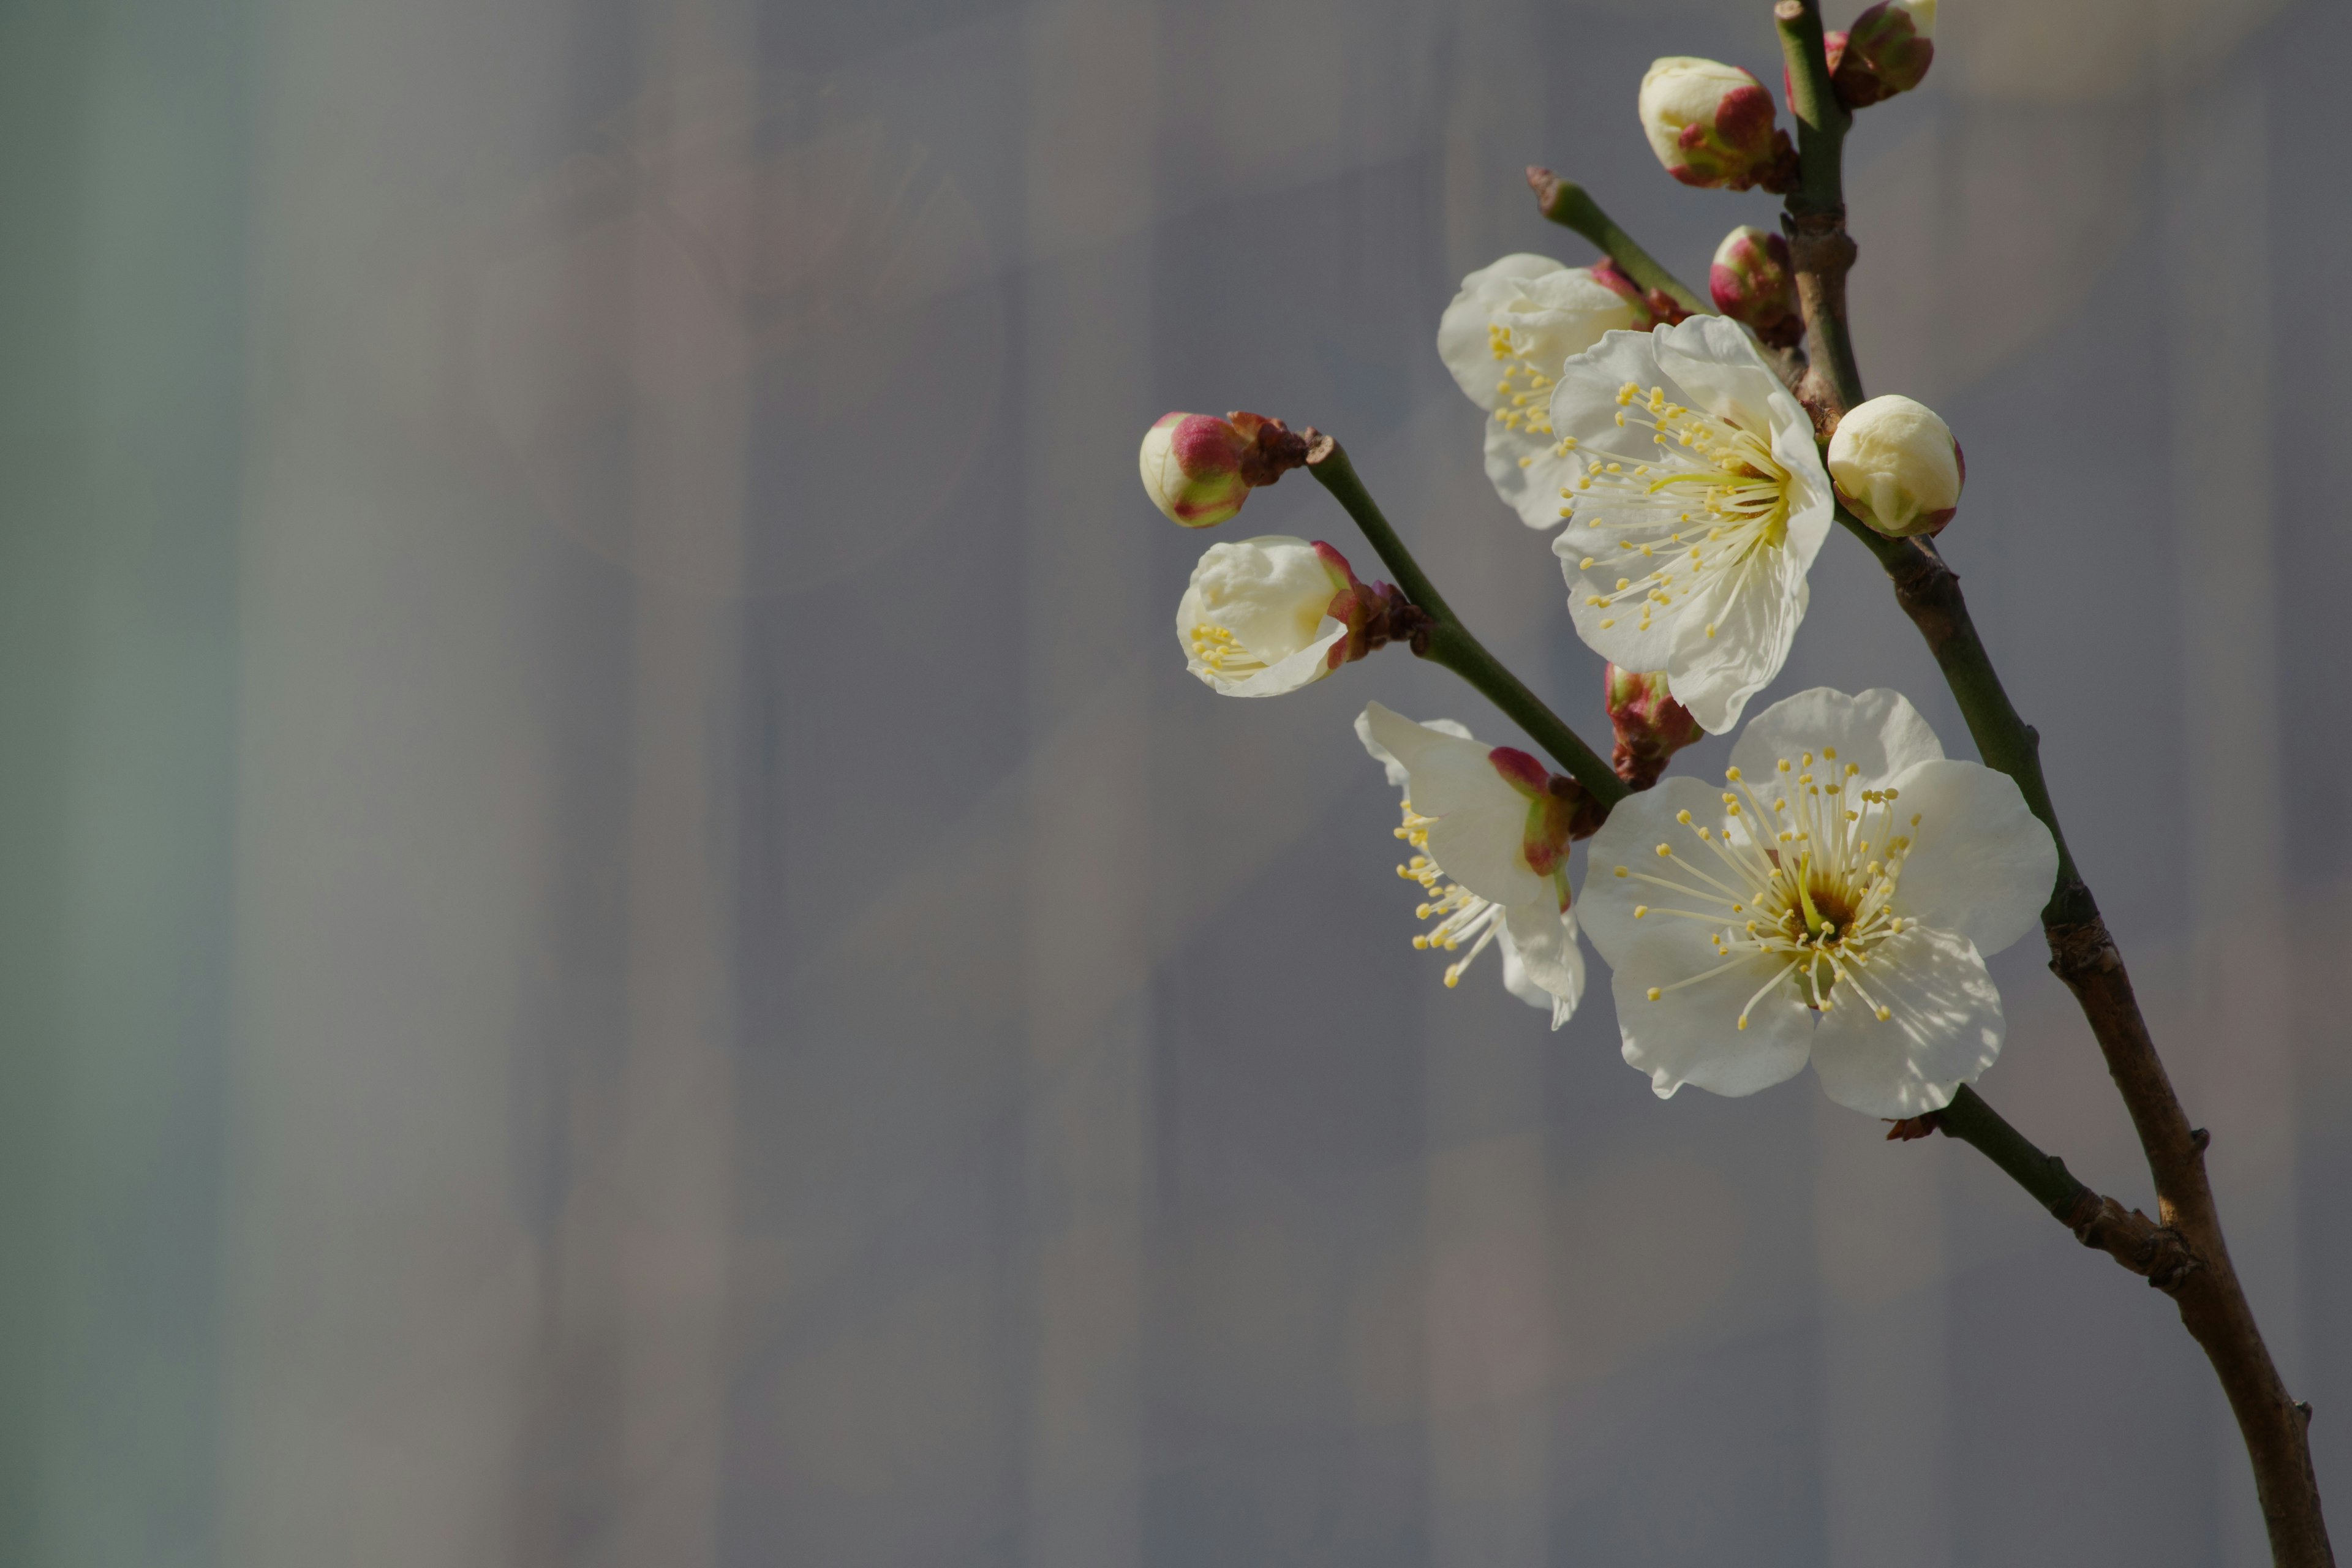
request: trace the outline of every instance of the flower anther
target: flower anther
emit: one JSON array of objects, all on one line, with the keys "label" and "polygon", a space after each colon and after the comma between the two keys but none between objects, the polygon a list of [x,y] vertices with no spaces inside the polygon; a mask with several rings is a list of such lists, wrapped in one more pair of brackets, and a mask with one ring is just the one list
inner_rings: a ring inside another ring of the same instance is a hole
[{"label": "flower anther", "polygon": [[1793,1076],[1810,1061],[1832,1100],[1874,1116],[1902,1119],[1937,1110],[1994,1062],[2006,1032],[2000,998],[1983,961],[2034,928],[2057,872],[2054,843],[2006,774],[1947,757],[1927,721],[1900,695],[1880,689],[1852,696],[1822,687],[1777,703],[1747,726],[1720,789],[1681,776],[1621,802],[1591,843],[1590,868],[1578,900],[1585,929],[1611,967],[1625,1058],[1666,1098],[1687,1082],[1726,1096],[1751,1093]]},{"label": "flower anther", "polygon": [[1556,510],[1570,522],[1554,542],[1570,588],[1570,608],[1580,637],[1607,659],[1625,668],[1666,672],[1675,698],[1711,734],[1732,729],[1749,698],[1778,675],[1809,602],[1806,575],[1833,518],[1832,488],[1815,445],[1811,421],[1738,324],[1719,317],[1697,317],[1649,333],[1614,332],[1564,365],[1551,409],[1555,452],[1574,476],[1557,489]]},{"label": "flower anther", "polygon": [[1422,889],[1416,917],[1435,922],[1412,938],[1414,948],[1454,954],[1444,974],[1450,988],[1489,945],[1500,948],[1506,986],[1523,1000],[1550,1010],[1555,1029],[1571,1016],[1586,984],[1567,877],[1570,847],[1596,816],[1589,795],[1521,751],[1484,746],[1454,721],[1415,723],[1374,702],[1357,720],[1358,737],[1402,793],[1402,823],[1395,832],[1412,852],[1397,874]]}]

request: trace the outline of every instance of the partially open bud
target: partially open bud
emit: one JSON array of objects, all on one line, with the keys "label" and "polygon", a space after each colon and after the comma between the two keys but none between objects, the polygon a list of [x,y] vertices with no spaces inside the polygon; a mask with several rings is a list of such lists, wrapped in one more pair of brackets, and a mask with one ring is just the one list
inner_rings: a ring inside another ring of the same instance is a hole
[{"label": "partially open bud", "polygon": [[1223,695],[1266,697],[1296,690],[1349,661],[1417,631],[1427,619],[1390,584],[1360,583],[1343,555],[1328,544],[1281,535],[1216,543],[1202,556],[1180,605],[1176,626],[1191,672]]},{"label": "partially open bud", "polygon": [[1843,35],[1833,34],[1829,60],[1833,86],[1841,100],[1850,109],[1863,108],[1916,87],[1927,73],[1934,56],[1933,34],[1937,0],[1883,0],[1865,10]]},{"label": "partially open bud", "polygon": [[1665,672],[1644,673],[1623,669],[1612,663],[1605,667],[1605,702],[1616,737],[1612,763],[1618,775],[1637,791],[1651,788],[1676,752],[1704,738],[1706,733],[1692,714],[1671,697]]},{"label": "partially open bud", "polygon": [[1777,129],[1771,96],[1750,73],[1728,65],[1696,58],[1669,57],[1654,61],[1641,86],[1638,103],[1643,128],[1661,163],[1678,182],[1696,186],[1744,190],[1759,184],[1770,191],[1785,191],[1794,175],[1795,153],[1787,133]]},{"label": "partially open bud", "polygon": [[1845,414],[1832,437],[1826,454],[1827,466],[1841,500],[1860,521],[1889,538],[1936,534],[1953,519],[1965,480],[1965,458],[1944,420],[1922,404],[1898,395],[1870,399]]},{"label": "partially open bud", "polygon": [[1804,331],[1790,252],[1783,236],[1746,225],[1728,234],[1717,250],[1709,271],[1709,289],[1719,311],[1752,328],[1764,342],[1777,347],[1792,347]]},{"label": "partially open bud", "polygon": [[1200,528],[1220,523],[1241,510],[1249,488],[1273,483],[1284,472],[1305,462],[1307,442],[1279,420],[1237,411],[1223,420],[1207,415],[1167,414],[1147,431],[1139,454],[1140,477],[1148,495],[1164,514],[1183,526]]}]

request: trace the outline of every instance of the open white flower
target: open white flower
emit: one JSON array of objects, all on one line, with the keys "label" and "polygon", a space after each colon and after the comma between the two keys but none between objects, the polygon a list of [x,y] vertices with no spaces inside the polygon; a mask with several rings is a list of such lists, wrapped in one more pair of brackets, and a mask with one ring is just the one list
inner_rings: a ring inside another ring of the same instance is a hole
[{"label": "open white flower", "polygon": [[1505,985],[1523,1001],[1550,1009],[1554,1029],[1572,1016],[1585,987],[1584,960],[1578,945],[1567,878],[1570,822],[1583,796],[1571,781],[1555,778],[1532,755],[1508,748],[1488,748],[1451,720],[1415,723],[1374,702],[1356,721],[1359,739],[1403,794],[1402,825],[1395,832],[1415,851],[1398,874],[1419,884],[1429,896],[1416,913],[1438,923],[1413,938],[1413,946],[1461,954],[1444,971],[1448,987],[1491,942],[1501,949]]},{"label": "open white flower", "polygon": [[1832,486],[1815,446],[1811,423],[1738,324],[1719,317],[1698,317],[1647,333],[1615,332],[1564,364],[1550,411],[1556,444],[1577,471],[1557,492],[1570,524],[1554,542],[1571,587],[1570,605],[1580,638],[1612,662],[1627,668],[1666,671],[1675,698],[1713,734],[1732,729],[1748,700],[1779,674],[1808,603],[1806,574],[1833,520]]},{"label": "open white flower", "polygon": [[1491,415],[1486,429],[1486,468],[1498,494],[1531,528],[1553,528],[1561,520],[1556,492],[1577,473],[1550,436],[1549,402],[1561,365],[1570,356],[1591,348],[1609,331],[1642,327],[1650,318],[1627,282],[1606,283],[1594,268],[1570,268],[1549,258],[1521,252],[1469,274],[1441,319],[1437,342],[1441,356],[1467,396]]},{"label": "open white flower", "polygon": [[1626,1061],[1649,1074],[1662,1099],[1687,1082],[1726,1096],[1748,1094],[1794,1076],[1810,1059],[1832,1100],[1871,1115],[1901,1119],[1940,1108],[1996,1059],[2006,1029],[1999,995],[1982,960],[2034,929],[2057,872],[2054,844],[2009,777],[1976,763],[1948,760],[1927,721],[1898,694],[1880,689],[1852,696],[1822,687],[1778,702],[1750,723],[1736,746],[1724,789],[1679,776],[1621,801],[1590,846],[1590,869],[1579,900],[1585,929],[1611,968]]}]

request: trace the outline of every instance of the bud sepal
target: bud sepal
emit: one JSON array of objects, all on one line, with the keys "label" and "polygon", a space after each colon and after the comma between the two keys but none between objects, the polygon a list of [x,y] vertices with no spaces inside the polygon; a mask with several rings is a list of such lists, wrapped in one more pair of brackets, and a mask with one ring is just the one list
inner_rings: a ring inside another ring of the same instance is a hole
[{"label": "bud sepal", "polygon": [[1612,663],[1606,666],[1604,675],[1605,704],[1615,735],[1612,767],[1634,790],[1646,790],[1655,784],[1675,753],[1704,738],[1706,733],[1688,710],[1672,698],[1666,673],[1630,671]]}]

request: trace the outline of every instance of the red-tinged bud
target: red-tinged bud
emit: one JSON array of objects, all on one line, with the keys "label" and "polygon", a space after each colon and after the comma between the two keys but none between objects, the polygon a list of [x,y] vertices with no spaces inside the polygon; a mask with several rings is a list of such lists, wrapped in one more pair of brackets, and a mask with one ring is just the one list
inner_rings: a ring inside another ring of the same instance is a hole
[{"label": "red-tinged bud", "polygon": [[1315,542],[1312,547],[1328,573],[1346,584],[1332,597],[1323,613],[1346,626],[1349,634],[1328,649],[1327,668],[1335,669],[1344,663],[1360,659],[1394,641],[1407,642],[1417,654],[1425,650],[1431,617],[1409,602],[1401,591],[1388,583],[1365,584],[1357,579],[1344,555],[1324,542]]},{"label": "red-tinged bud", "polygon": [[1675,752],[1704,738],[1705,732],[1692,714],[1671,696],[1664,672],[1638,673],[1610,664],[1604,674],[1605,702],[1616,737],[1612,766],[1633,789],[1644,790],[1655,784]]},{"label": "red-tinged bud", "polygon": [[1934,57],[1933,32],[1937,0],[1883,0],[1862,13],[1844,35],[1833,35],[1843,45],[1832,51],[1829,61],[1833,85],[1841,100],[1850,109],[1859,109],[1917,87],[1927,73]]},{"label": "red-tinged bud", "polygon": [[1173,413],[1164,416],[1146,433],[1139,454],[1140,476],[1148,495],[1164,514],[1183,526],[1200,528],[1220,523],[1241,510],[1249,489],[1276,482],[1282,473],[1305,462],[1307,441],[1280,421],[1237,410],[1223,420],[1211,416]]},{"label": "red-tinged bud", "polygon": [[1655,60],[1642,82],[1638,103],[1643,128],[1663,166],[1679,182],[1695,186],[1742,190],[1758,185],[1777,193],[1790,189],[1796,172],[1795,152],[1787,133],[1776,128],[1774,106],[1768,90],[1748,72],[1717,61],[1672,56]]},{"label": "red-tinged bud", "polygon": [[1791,347],[1801,338],[1803,327],[1789,247],[1783,236],[1745,225],[1731,231],[1718,247],[1710,268],[1708,288],[1720,312],[1752,328],[1764,342],[1777,347]]}]

